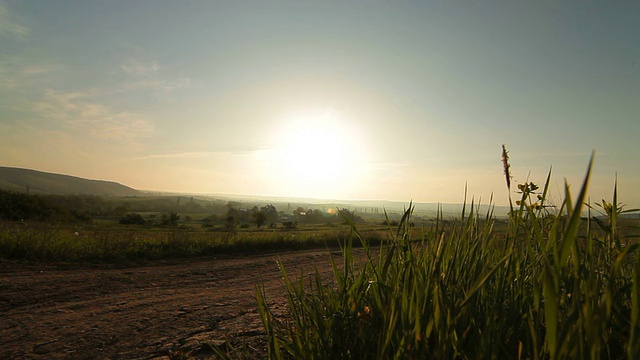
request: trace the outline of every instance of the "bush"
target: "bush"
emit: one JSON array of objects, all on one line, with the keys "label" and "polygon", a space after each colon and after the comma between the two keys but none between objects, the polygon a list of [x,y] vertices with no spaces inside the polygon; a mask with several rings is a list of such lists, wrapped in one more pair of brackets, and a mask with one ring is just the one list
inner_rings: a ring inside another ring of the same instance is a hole
[{"label": "bush", "polygon": [[144,225],[146,222],[142,216],[140,214],[136,213],[129,213],[125,215],[120,219],[119,223],[125,225]]},{"label": "bush", "polygon": [[295,223],[291,221],[285,221],[287,222],[283,222],[283,224],[282,224],[285,229],[295,229],[297,227],[297,223]]}]

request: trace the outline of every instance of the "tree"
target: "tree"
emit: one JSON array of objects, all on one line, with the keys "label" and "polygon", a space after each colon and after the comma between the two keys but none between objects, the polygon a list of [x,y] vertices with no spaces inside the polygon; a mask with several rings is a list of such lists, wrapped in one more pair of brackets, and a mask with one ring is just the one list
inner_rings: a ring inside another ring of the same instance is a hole
[{"label": "tree", "polygon": [[228,201],[227,205],[226,206],[228,210],[235,209],[240,207],[241,203],[236,201]]},{"label": "tree", "polygon": [[146,223],[142,216],[140,214],[136,213],[129,213],[125,215],[120,219],[119,223],[125,225],[143,225]]},{"label": "tree", "polygon": [[167,226],[165,225],[173,226],[177,225],[177,223],[180,218],[180,216],[176,213],[172,212],[168,214],[164,213],[161,216],[161,225]]},{"label": "tree", "polygon": [[233,217],[236,223],[247,223],[251,222],[251,214],[249,211],[241,209],[233,208],[228,208],[227,213],[227,218],[229,217]]},{"label": "tree", "polygon": [[275,222],[279,220],[280,218],[279,214],[276,208],[276,207],[271,204],[265,206],[260,208],[260,212],[264,213],[266,216],[266,222]]},{"label": "tree", "polygon": [[350,219],[354,223],[363,221],[362,217],[361,217],[354,212],[356,211],[351,211],[345,208],[339,210],[343,217]]},{"label": "tree", "polygon": [[255,224],[256,224],[257,228],[260,228],[267,220],[267,215],[265,212],[261,211],[256,211],[252,213],[252,219]]},{"label": "tree", "polygon": [[180,216],[176,213],[172,213],[174,212],[170,213],[169,219],[170,225],[171,225],[175,226],[180,218]]},{"label": "tree", "polygon": [[234,216],[227,216],[225,223],[225,227],[228,229],[232,229],[235,228],[236,224],[236,220]]}]

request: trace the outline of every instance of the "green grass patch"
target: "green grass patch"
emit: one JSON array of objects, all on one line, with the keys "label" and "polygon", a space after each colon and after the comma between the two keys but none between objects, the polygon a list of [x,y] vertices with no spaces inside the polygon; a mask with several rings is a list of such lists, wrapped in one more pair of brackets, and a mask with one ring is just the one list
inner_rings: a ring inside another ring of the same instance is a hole
[{"label": "green grass patch", "polygon": [[[295,230],[272,229],[236,229],[232,230],[206,229],[188,226],[163,227],[133,226],[121,226],[113,223],[103,224],[94,224],[81,226],[49,223],[32,223],[0,222],[0,259],[23,260],[41,262],[114,262],[194,257],[229,253],[278,251],[332,247],[338,247],[341,239],[347,238],[350,226],[301,226]],[[379,243],[386,234],[377,226],[371,226],[365,232],[365,240]]]}]

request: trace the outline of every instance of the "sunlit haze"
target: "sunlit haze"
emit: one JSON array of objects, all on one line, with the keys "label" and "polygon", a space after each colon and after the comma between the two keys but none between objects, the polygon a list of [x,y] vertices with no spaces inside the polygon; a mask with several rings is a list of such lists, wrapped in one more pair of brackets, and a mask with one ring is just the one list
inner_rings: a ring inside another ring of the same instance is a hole
[{"label": "sunlit haze", "polygon": [[593,149],[596,155],[590,194],[593,199],[611,198],[617,173],[620,199],[631,207],[640,207],[640,1],[591,2],[575,1],[141,1],[0,1],[0,166],[11,166],[119,182],[140,190],[341,199],[379,199],[427,202],[462,203],[466,183],[470,195],[504,206],[508,197],[500,156],[502,143],[510,152],[513,180],[542,182],[553,165],[552,192],[559,198],[566,178],[574,190],[580,185]]}]

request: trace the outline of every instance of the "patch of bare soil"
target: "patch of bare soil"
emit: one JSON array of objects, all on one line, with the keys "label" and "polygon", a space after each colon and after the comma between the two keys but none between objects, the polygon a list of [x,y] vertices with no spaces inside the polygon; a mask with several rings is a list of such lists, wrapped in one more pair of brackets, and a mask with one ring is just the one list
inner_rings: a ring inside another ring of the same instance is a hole
[{"label": "patch of bare soil", "polygon": [[0,263],[0,359],[45,359],[58,358],[91,359],[101,358],[126,359],[176,358],[185,357],[206,358],[215,357],[207,343],[230,344],[236,348],[246,347],[251,358],[265,358],[266,344],[255,297],[256,285],[263,281],[271,307],[277,312],[286,313],[286,305],[281,277],[276,261],[280,258],[289,274],[306,274],[314,271],[314,263],[328,278],[331,273],[328,249],[290,252],[158,262],[143,266],[114,268],[108,266],[52,265],[39,265],[9,262]]}]

